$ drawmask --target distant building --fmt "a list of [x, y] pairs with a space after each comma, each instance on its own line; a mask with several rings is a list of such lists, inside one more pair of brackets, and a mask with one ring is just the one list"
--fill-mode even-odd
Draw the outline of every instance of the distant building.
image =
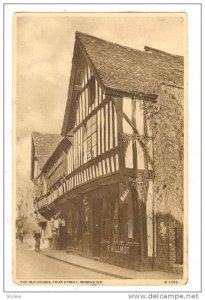
[[74, 49], [67, 102], [61, 135], [32, 133], [32, 150], [31, 177], [35, 185], [35, 194], [34, 203], [36, 213], [42, 216], [45, 229], [49, 224], [51, 217], [59, 216], [65, 220], [68, 247], [85, 256], [98, 258], [106, 262], [137, 270], [149, 270], [158, 269], [182, 272], [183, 260], [183, 137], [183, 107], [184, 103], [183, 82], [184, 70], [183, 57], [171, 54], [148, 47], [141, 51], [115, 44], [77, 31]]
[[28, 186], [23, 189], [17, 193], [16, 215], [16, 225], [17, 235], [19, 230], [22, 226], [24, 229], [25, 237], [27, 238], [32, 235], [33, 231], [33, 230], [37, 228], [36, 215], [34, 211], [33, 200], [33, 191], [32, 187], [28, 184]]

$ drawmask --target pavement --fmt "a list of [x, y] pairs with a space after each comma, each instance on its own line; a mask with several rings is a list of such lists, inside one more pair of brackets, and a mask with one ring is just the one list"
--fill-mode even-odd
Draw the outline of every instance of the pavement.
[[57, 280], [58, 281], [66, 281], [66, 284], [75, 284], [77, 280], [83, 281], [88, 280], [92, 285], [96, 285], [96, 280], [109, 280], [116, 279], [115, 277], [103, 274], [98, 272], [90, 271], [86, 269], [79, 266], [75, 266], [56, 259], [50, 258], [45, 255], [42, 255], [41, 252], [37, 252], [31, 247], [30, 243], [25, 240], [22, 245], [18, 240], [16, 241], [15, 262], [13, 270], [13, 279], [15, 283], [20, 284], [31, 284], [30, 280], [35, 282], [32, 283], [38, 284], [40, 282], [47, 284], [53, 284], [53, 281]]
[[176, 280], [184, 278], [182, 275], [178, 274], [160, 271], [156, 271], [140, 272], [133, 270], [128, 269], [105, 263], [92, 259], [80, 256], [76, 254], [69, 253], [64, 250], [60, 250], [42, 249], [40, 253], [43, 255], [70, 265], [79, 267], [102, 274], [118, 278], [125, 279], [149, 279]]

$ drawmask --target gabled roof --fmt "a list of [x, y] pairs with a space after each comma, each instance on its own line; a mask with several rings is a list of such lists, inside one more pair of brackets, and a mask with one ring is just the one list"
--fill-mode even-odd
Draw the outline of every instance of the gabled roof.
[[157, 96], [158, 88], [161, 83], [183, 88], [184, 68], [184, 61], [183, 56], [175, 55], [145, 46], [145, 51], [141, 51], [97, 38], [81, 32], [76, 32], [76, 40], [73, 55], [73, 61], [68, 92], [68, 97], [61, 134], [65, 135], [68, 131], [72, 129], [73, 119], [73, 112], [76, 104], [72, 103], [77, 101], [79, 91], [74, 91], [75, 79], [75, 74], [78, 61], [78, 50], [80, 50], [88, 61], [91, 68], [105, 90], [110, 90], [135, 95], [143, 94], [147, 96]]
[[80, 41], [92, 62], [104, 86], [114, 90], [132, 93], [156, 94], [156, 88], [162, 83], [168, 84], [180, 87], [183, 87], [183, 82], [184, 60], [182, 56], [174, 55], [152, 48], [145, 46], [145, 51], [142, 51], [127, 47], [100, 39], [80, 32], [76, 32], [76, 38]]
[[65, 151], [67, 147], [73, 143], [73, 133], [70, 132], [69, 134], [62, 138], [55, 148], [54, 149], [52, 153], [51, 153], [43, 166], [42, 171], [48, 170], [53, 164], [53, 158], [55, 161], [55, 158], [59, 156], [59, 152], [61, 156], [64, 149], [64, 151]]
[[40, 169], [42, 169], [44, 165], [62, 139], [63, 139], [61, 135], [57, 134], [50, 134], [46, 133], [32, 132], [32, 139], [34, 144], [36, 156], [38, 160]]

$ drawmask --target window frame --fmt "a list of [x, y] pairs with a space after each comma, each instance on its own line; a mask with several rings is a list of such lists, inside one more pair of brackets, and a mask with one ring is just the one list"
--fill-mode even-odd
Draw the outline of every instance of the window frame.
[[[89, 161], [97, 156], [97, 116], [95, 115], [90, 118], [89, 119], [83, 126], [83, 163], [85, 163]], [[86, 154], [86, 159], [85, 157]], [[95, 139], [94, 137], [95, 135]]]

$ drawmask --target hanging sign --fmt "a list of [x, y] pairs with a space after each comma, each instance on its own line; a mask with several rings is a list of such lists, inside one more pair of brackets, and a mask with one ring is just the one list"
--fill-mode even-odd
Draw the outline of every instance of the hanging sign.
[[128, 178], [128, 180], [126, 182], [127, 186], [128, 185], [130, 186], [125, 190], [123, 194], [120, 198], [120, 199], [123, 203], [126, 199], [131, 189], [135, 183], [135, 182], [132, 178]]
[[128, 187], [124, 192], [122, 196], [120, 198], [121, 201], [124, 202], [128, 195], [130, 190]]

